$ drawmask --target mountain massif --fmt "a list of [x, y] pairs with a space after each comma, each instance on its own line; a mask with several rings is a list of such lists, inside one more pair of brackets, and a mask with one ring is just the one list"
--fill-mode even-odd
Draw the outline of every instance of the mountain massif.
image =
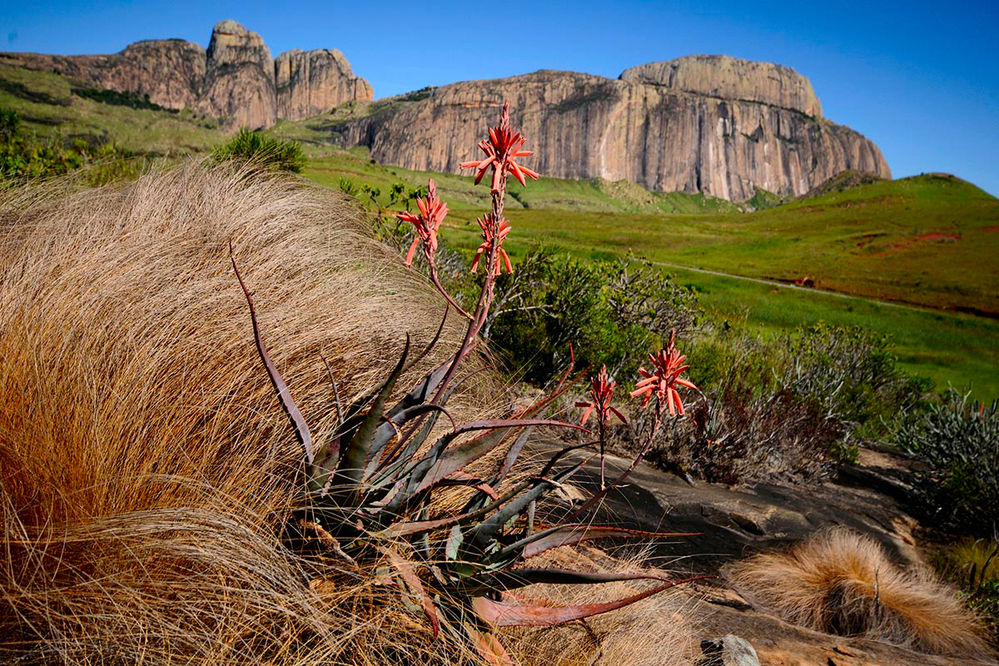
[[548, 176], [633, 181], [655, 191], [699, 192], [736, 202], [752, 198], [758, 188], [785, 196], [800, 195], [847, 169], [890, 177], [890, 169], [876, 145], [857, 132], [824, 119], [817, 98], [808, 80], [786, 67], [719, 56], [694, 56], [627, 69], [618, 79], [561, 71], [543, 71], [498, 80], [463, 82], [376, 102], [331, 125], [344, 145], [368, 145], [375, 160], [417, 170], [456, 171], [459, 163], [474, 156], [468, 149], [496, 117], [503, 100], [510, 99], [514, 125], [522, 129], [536, 153], [529, 165]]
[[224, 120], [225, 126], [258, 128], [270, 126], [279, 118], [294, 120], [316, 115], [351, 100], [372, 100], [373, 92], [368, 82], [354, 75], [346, 58], [337, 50], [287, 51], [273, 59], [261, 36], [228, 19], [214, 26], [208, 50], [195, 43], [174, 39], [141, 41], [130, 45], [115, 55], [64, 56], [22, 53], [0, 53], [0, 61], [34, 70], [54, 71], [93, 87], [148, 97], [149, 101], [168, 109], [187, 109]]
[[462, 82], [375, 101], [370, 84], [354, 75], [345, 57], [337, 50], [288, 51], [273, 59], [262, 38], [232, 20], [216, 24], [208, 48], [180, 40], [141, 41], [114, 55], [71, 56], [13, 53], [0, 54], [0, 61], [34, 70], [55, 71], [91, 87], [147, 96], [150, 102], [171, 109], [188, 109], [223, 120], [226, 127], [266, 128], [280, 119], [303, 121], [327, 141], [346, 147], [368, 146], [375, 161], [418, 170], [457, 172], [459, 163], [475, 156], [470, 148], [494, 121], [504, 100], [511, 101], [514, 123], [523, 130], [536, 154], [529, 165], [550, 177], [628, 180], [655, 191], [697, 192], [732, 201], [747, 201], [761, 189], [784, 196], [802, 195], [846, 169], [890, 178], [890, 170], [877, 145], [857, 132], [827, 120], [809, 80], [787, 67], [720, 56], [693, 56], [628, 68], [616, 79], [571, 72], [545, 70], [504, 79]]

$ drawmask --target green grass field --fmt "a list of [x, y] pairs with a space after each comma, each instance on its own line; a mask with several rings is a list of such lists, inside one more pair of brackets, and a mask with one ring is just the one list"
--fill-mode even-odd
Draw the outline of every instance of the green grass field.
[[54, 74], [30, 71], [0, 63], [0, 107], [17, 112], [27, 130], [35, 134], [40, 141], [78, 138], [93, 139], [112, 143], [118, 148], [128, 151], [168, 157], [178, 157], [207, 150], [224, 137], [214, 121], [185, 112], [132, 108], [126, 105], [102, 102], [73, 92], [75, 86], [67, 78]]
[[[971, 385], [979, 398], [999, 397], [999, 320], [945, 309], [940, 306], [999, 311], [999, 235], [991, 227], [999, 225], [999, 201], [966, 182], [948, 176], [930, 175], [896, 181], [882, 181], [750, 213], [739, 213], [734, 205], [701, 197], [676, 194], [690, 210], [705, 202], [700, 211], [673, 214], [637, 212], [633, 198], [614, 198], [613, 183], [546, 179], [517, 188], [506, 212], [514, 228], [506, 247], [516, 259], [538, 242], [553, 245], [581, 258], [609, 259], [634, 255], [670, 265], [665, 270], [700, 293], [702, 304], [716, 317], [768, 335], [796, 326], [821, 321], [833, 324], [856, 325], [892, 336], [901, 365], [909, 371], [933, 379], [938, 387]], [[343, 179], [380, 188], [382, 194], [371, 207], [387, 208], [387, 190], [394, 181], [414, 188], [433, 176], [452, 211], [442, 238], [456, 247], [472, 249], [481, 241], [473, 218], [488, 206], [488, 190], [465, 176], [418, 172], [372, 163], [364, 150], [340, 151], [314, 148], [305, 176], [334, 188]], [[907, 237], [945, 227], [962, 240], [929, 240], [885, 252], [894, 243], [904, 244]], [[808, 275], [819, 289], [789, 289], [739, 278], [743, 277], [793, 280]], [[677, 266], [713, 270], [730, 275], [711, 275]], [[570, 199], [575, 209], [550, 203]], [[901, 301], [886, 304], [870, 297]]]
[[[514, 229], [506, 247], [515, 258], [535, 244], [547, 243], [579, 257], [607, 259], [632, 254], [668, 265], [666, 270], [700, 292], [702, 304], [718, 319], [738, 322], [765, 335], [820, 320], [836, 324], [858, 324], [893, 337], [902, 366], [943, 386], [973, 384], [976, 395], [985, 398], [999, 396], [999, 218], [999, 200], [953, 176], [933, 174], [908, 179], [867, 183], [777, 205], [773, 197], [761, 192], [753, 203], [773, 206], [745, 213], [746, 206], [699, 195], [651, 192], [631, 183], [596, 180], [573, 181], [547, 178], [512, 188], [506, 211]], [[113, 142], [121, 149], [167, 157], [199, 154], [227, 138], [214, 121], [183, 112], [138, 108], [78, 91], [62, 76], [27, 71], [0, 64], [0, 108], [14, 109], [40, 141], [87, 137]], [[269, 134], [302, 142], [310, 158], [304, 176], [334, 189], [344, 181], [380, 189], [380, 195], [357, 194], [371, 209], [390, 209], [389, 189], [396, 182], [415, 189], [433, 176], [452, 211], [443, 238], [456, 247], [472, 249], [480, 242], [474, 218], [488, 207], [488, 190], [467, 176], [419, 172], [374, 163], [365, 149], [340, 150], [325, 144], [339, 116], [330, 114], [312, 120], [278, 123]], [[816, 289], [788, 289], [744, 279], [759, 278], [788, 282], [809, 277]], [[991, 314], [978, 317], [954, 310]]]

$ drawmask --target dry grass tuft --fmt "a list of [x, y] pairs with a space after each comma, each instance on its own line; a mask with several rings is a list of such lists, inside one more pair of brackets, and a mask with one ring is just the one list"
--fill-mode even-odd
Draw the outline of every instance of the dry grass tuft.
[[[191, 164], [173, 171], [145, 176], [134, 183], [81, 192], [57, 183], [3, 193], [0, 203], [0, 442], [0, 662], [47, 663], [453, 663], [464, 658], [453, 646], [431, 642], [418, 614], [402, 606], [399, 593], [377, 587], [366, 572], [344, 571], [341, 579], [313, 589], [314, 570], [280, 545], [279, 527], [298, 497], [299, 450], [256, 355], [247, 310], [227, 258], [229, 240], [258, 302], [262, 328], [276, 362], [319, 437], [332, 428], [332, 397], [318, 353], [329, 357], [347, 398], [385, 374], [409, 331], [418, 345], [432, 336], [441, 313], [438, 302], [363, 232], [341, 196], [274, 175]], [[452, 347], [446, 338], [436, 356]]]
[[872, 539], [844, 529], [834, 529], [822, 533], [784, 553], [759, 554], [731, 567], [727, 574], [735, 587], [752, 602], [776, 613], [788, 621], [813, 629], [840, 635], [858, 635], [909, 647], [929, 653], [967, 657], [980, 657], [991, 655], [975, 617], [950, 589], [931, 579], [928, 574], [905, 572], [889, 559], [883, 548]]
[[[700, 652], [695, 629], [690, 619], [691, 598], [686, 590], [676, 588], [609, 613], [550, 629], [514, 629], [504, 640], [521, 662], [549, 666], [686, 666], [696, 663]], [[640, 556], [625, 560], [614, 559], [591, 547], [557, 549], [538, 558], [544, 565], [598, 572], [631, 572], [648, 570]], [[524, 594], [536, 598], [547, 598], [559, 604], [595, 603], [636, 593], [641, 585], [632, 581], [597, 585], [537, 585], [525, 588]]]

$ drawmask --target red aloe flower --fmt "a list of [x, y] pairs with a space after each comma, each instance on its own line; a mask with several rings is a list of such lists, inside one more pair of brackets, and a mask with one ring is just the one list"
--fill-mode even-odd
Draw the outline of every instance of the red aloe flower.
[[481, 257], [484, 253], [488, 257], [495, 242], [498, 250], [497, 261], [501, 258], [509, 274], [513, 272], [510, 260], [501, 243], [510, 232], [511, 226], [507, 220], [501, 219], [498, 226], [493, 222], [492, 214], [487, 214], [482, 218], [476, 220], [482, 230], [483, 242], [477, 250], [471, 268], [472, 273], [476, 271]]
[[412, 223], [417, 234], [407, 253], [405, 260], [405, 265], [411, 265], [415, 251], [421, 240], [424, 245], [424, 252], [428, 260], [432, 263], [438, 247], [437, 233], [448, 211], [447, 205], [438, 197], [434, 180], [430, 178], [428, 185], [428, 195], [424, 198], [417, 198], [416, 202], [421, 214], [415, 215], [407, 211], [397, 213], [397, 217], [402, 221]]
[[609, 405], [616, 385], [609, 377], [605, 364], [596, 377], [591, 378], [591, 386], [589, 394], [590, 402], [580, 401], [575, 403], [576, 407], [585, 408], [580, 423], [581, 425], [586, 423], [592, 413], [596, 411], [598, 422], [605, 423], [612, 412], [623, 422], [627, 423], [626, 418], [615, 408]]
[[643, 395], [642, 406], [646, 406], [654, 394], [660, 408], [666, 407], [671, 415], [684, 414], [684, 408], [679, 395], [674, 386], [678, 384], [694, 390], [699, 390], [692, 383], [679, 377], [689, 366], [683, 364], [687, 356], [680, 355], [675, 346], [675, 331], [672, 331], [667, 347], [661, 350], [656, 354], [650, 354], [650, 359], [654, 367], [652, 373], [640, 367], [639, 372], [643, 378], [636, 385], [636, 390], [629, 393], [633, 397]]
[[478, 169], [475, 179], [475, 184], [479, 184], [490, 165], [493, 169], [491, 192], [496, 193], [500, 188], [500, 179], [504, 173], [511, 173], [522, 185], [526, 185], [526, 176], [536, 180], [540, 175], [528, 168], [516, 163], [513, 158], [532, 156], [534, 151], [526, 151], [521, 149], [526, 140], [524, 136], [510, 127], [509, 114], [509, 103], [505, 101], [499, 126], [489, 129], [489, 138], [480, 140], [478, 146], [485, 154], [485, 159], [460, 163], [460, 169], [474, 168]]

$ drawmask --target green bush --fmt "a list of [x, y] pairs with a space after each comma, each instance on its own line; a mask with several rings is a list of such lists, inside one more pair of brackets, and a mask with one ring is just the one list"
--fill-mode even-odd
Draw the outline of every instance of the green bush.
[[663, 344], [674, 328], [681, 335], [695, 325], [700, 315], [694, 293], [648, 265], [627, 261], [610, 262], [581, 260], [557, 253], [548, 248], [538, 248], [529, 252], [510, 275], [504, 274], [497, 280], [494, 309], [483, 331], [502, 352], [510, 363], [523, 371], [527, 380], [540, 384], [549, 380], [567, 353], [569, 342], [573, 343], [576, 357], [581, 363], [594, 366], [606, 365], [614, 376], [633, 377], [648, 352]]
[[820, 323], [812, 326], [801, 328], [778, 339], [775, 346], [787, 352], [783, 354], [786, 364], [784, 383], [799, 397], [814, 401], [826, 419], [840, 424], [843, 430], [860, 439], [883, 439], [891, 436], [898, 424], [898, 417], [922, 404], [924, 394], [931, 388], [928, 381], [912, 377], [897, 368], [889, 336], [872, 334], [862, 327], [831, 326]]
[[281, 140], [253, 131], [241, 129], [231, 140], [214, 148], [213, 155], [216, 160], [237, 160], [250, 161], [272, 169], [300, 173], [306, 163], [306, 158], [301, 146], [297, 142]]
[[112, 144], [99, 140], [87, 140], [79, 138], [61, 142], [55, 139], [42, 143], [28, 137], [23, 130], [18, 113], [0, 108], [0, 187], [11, 186], [26, 179], [41, 178], [62, 174], [87, 166], [82, 179], [87, 184], [93, 186], [101, 185], [116, 179], [135, 176], [139, 172], [136, 156], [119, 150]]
[[920, 414], [906, 421], [897, 431], [896, 442], [901, 448], [917, 456], [931, 466], [932, 471], [923, 475], [925, 499], [930, 503], [930, 515], [941, 521], [968, 528], [977, 533], [991, 534], [999, 524], [999, 401], [993, 401], [990, 407], [970, 399], [970, 393], [963, 394], [950, 387], [939, 402], [933, 403]]

